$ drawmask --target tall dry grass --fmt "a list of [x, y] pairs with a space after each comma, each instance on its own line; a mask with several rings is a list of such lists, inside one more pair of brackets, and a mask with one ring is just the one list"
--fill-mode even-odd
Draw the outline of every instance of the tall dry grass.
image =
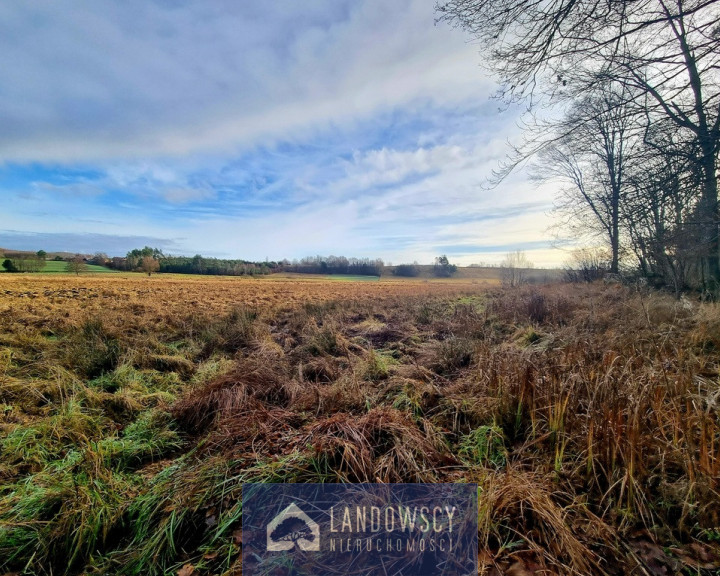
[[306, 482], [478, 482], [481, 557], [485, 573], [532, 574], [710, 573], [720, 568], [720, 414], [720, 310], [715, 306], [612, 286], [547, 286], [500, 290], [464, 283], [382, 283], [367, 285], [257, 281], [91, 280], [87, 286], [11, 285], [0, 299], [0, 391], [0, 569], [44, 574], [71, 573], [161, 574], [192, 565], [198, 574], [239, 573], [240, 485], [245, 481]]

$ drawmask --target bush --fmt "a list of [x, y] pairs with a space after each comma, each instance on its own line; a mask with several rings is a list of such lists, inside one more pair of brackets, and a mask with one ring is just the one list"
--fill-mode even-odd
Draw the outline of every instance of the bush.
[[2, 264], [2, 267], [8, 272], [17, 272], [18, 270], [11, 259], [5, 259]]
[[565, 263], [565, 277], [566, 281], [574, 283], [585, 282], [592, 282], [602, 279], [610, 270], [610, 255], [601, 249], [582, 248], [574, 251], [569, 262]]
[[414, 264], [400, 264], [393, 269], [393, 275], [401, 277], [415, 277], [419, 276], [420, 272], [418, 265]]

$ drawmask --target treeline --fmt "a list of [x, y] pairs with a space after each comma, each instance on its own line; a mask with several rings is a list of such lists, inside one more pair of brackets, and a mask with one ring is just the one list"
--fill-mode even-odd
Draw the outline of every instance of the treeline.
[[315, 256], [293, 261], [284, 260], [280, 262], [271, 261], [255, 262], [239, 259], [222, 259], [205, 257], [199, 254], [192, 257], [166, 255], [159, 248], [146, 247], [132, 250], [123, 258], [118, 257], [106, 259], [105, 265], [116, 270], [170, 273], [188, 274], [237, 276], [248, 275], [265, 275], [277, 272], [290, 272], [310, 274], [340, 274], [381, 276], [384, 266], [383, 261], [379, 259], [359, 258], [349, 258], [342, 256]]
[[[432, 275], [439, 278], [448, 278], [454, 275], [457, 271], [457, 266], [450, 263], [446, 254], [435, 258], [435, 263], [431, 267], [427, 267]], [[417, 277], [421, 275], [423, 268], [417, 261], [410, 264], [401, 264], [397, 265], [392, 268], [392, 274], [399, 277]]]
[[[68, 261], [68, 271], [78, 274], [87, 270], [88, 265], [102, 266], [114, 270], [132, 272], [142, 272], [148, 274], [163, 273], [235, 276], [249, 276], [266, 275], [279, 272], [331, 275], [381, 276], [386, 269], [383, 259], [360, 258], [340, 256], [311, 256], [296, 260], [254, 262], [241, 259], [223, 259], [207, 257], [197, 254], [191, 257], [164, 254], [162, 249], [146, 246], [128, 252], [125, 257], [110, 257], [101, 251], [91, 255], [76, 254], [67, 258], [55, 256], [54, 260]], [[400, 277], [417, 277], [424, 268], [432, 275], [438, 277], [451, 277], [458, 268], [449, 262], [447, 256], [443, 255], [435, 259], [434, 265], [422, 266], [417, 263], [392, 266], [386, 271]], [[35, 254], [24, 252], [8, 254], [2, 265], [8, 272], [38, 272], [45, 266], [47, 252], [41, 251]]]
[[420, 265], [416, 261], [412, 264], [400, 264], [395, 266], [392, 271], [393, 275], [401, 277], [416, 277], [420, 275], [421, 271]]
[[141, 249], [135, 249], [127, 253], [126, 257], [107, 258], [105, 265], [112, 269], [127, 271], [141, 271], [150, 275], [154, 272], [188, 274], [237, 276], [248, 275], [266, 275], [278, 270], [277, 262], [264, 262], [260, 263], [237, 259], [222, 259], [205, 257], [199, 254], [192, 257], [182, 256], [165, 255], [161, 249], [146, 246]]
[[337, 274], [381, 276], [384, 266], [383, 261], [379, 259], [359, 258], [349, 258], [342, 256], [315, 256], [293, 261], [285, 260], [278, 262], [273, 261], [255, 262], [239, 259], [222, 259], [205, 257], [199, 254], [192, 257], [166, 255], [159, 248], [146, 247], [132, 250], [123, 258], [117, 257], [106, 259], [105, 264], [110, 268], [118, 270], [168, 273], [235, 276], [250, 275], [265, 275], [278, 272], [289, 272], [309, 274]]
[[239, 276], [246, 275], [268, 275], [277, 269], [277, 264], [273, 262], [256, 263], [242, 260], [207, 258], [199, 255], [193, 257], [171, 256], [162, 257], [159, 262], [160, 266], [159, 271], [170, 273]]
[[281, 265], [282, 271], [310, 274], [339, 274], [373, 276], [381, 276], [384, 268], [384, 262], [380, 259], [358, 258], [349, 258], [342, 256], [315, 256], [303, 258], [299, 261], [294, 261], [290, 263], [286, 261]]

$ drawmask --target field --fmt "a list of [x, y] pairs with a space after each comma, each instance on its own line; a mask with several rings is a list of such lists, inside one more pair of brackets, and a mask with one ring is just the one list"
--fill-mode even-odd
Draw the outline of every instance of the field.
[[[41, 271], [41, 273], [67, 273], [67, 262], [53, 261], [46, 261], [44, 268]], [[86, 264], [86, 270], [82, 273], [114, 273], [117, 272], [106, 267], [90, 264]]]
[[[67, 274], [67, 262], [63, 261], [59, 261], [47, 260], [45, 265], [39, 273], [45, 274], [48, 273], [56, 273]], [[115, 271], [103, 266], [88, 264], [86, 264], [87, 269], [82, 273], [117, 273]], [[4, 269], [0, 273], [6, 273]]]
[[119, 274], [86, 276], [0, 275], [0, 574], [240, 574], [241, 482], [477, 482], [479, 486], [479, 530], [481, 569], [483, 574], [646, 574], [716, 574], [720, 568], [720, 308], [615, 285], [549, 285], [506, 289], [476, 280], [385, 280], [365, 282], [294, 278], [215, 278]]

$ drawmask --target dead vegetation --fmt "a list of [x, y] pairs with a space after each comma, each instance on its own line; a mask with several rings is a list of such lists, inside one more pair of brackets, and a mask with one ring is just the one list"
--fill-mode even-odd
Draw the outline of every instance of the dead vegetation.
[[0, 298], [0, 570], [41, 574], [165, 574], [190, 566], [197, 575], [240, 573], [241, 482], [478, 482], [481, 569], [487, 574], [713, 574], [720, 568], [720, 375], [720, 312], [717, 307], [613, 286], [550, 286], [501, 290], [463, 282], [394, 282], [366, 284], [259, 280], [95, 279], [9, 279]]

